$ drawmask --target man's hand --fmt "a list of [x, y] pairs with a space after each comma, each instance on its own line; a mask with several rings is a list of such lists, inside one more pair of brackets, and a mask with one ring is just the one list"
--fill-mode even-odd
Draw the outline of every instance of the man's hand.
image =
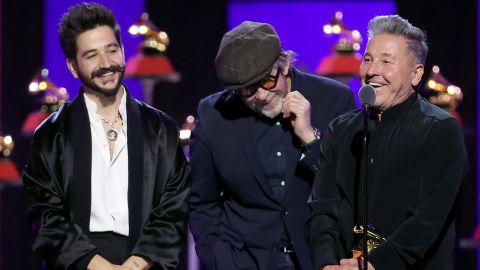
[[315, 133], [311, 125], [311, 114], [310, 103], [302, 94], [297, 91], [293, 91], [288, 93], [283, 100], [284, 102], [282, 110], [283, 116], [285, 118], [289, 118], [292, 126], [297, 137], [305, 144], [312, 142], [315, 138]]
[[[323, 267], [322, 270], [359, 270], [363, 269], [363, 262], [362, 260], [354, 259], [341, 259], [340, 264], [341, 265], [328, 265]], [[368, 270], [375, 270], [375, 268], [368, 261]]]
[[107, 260], [101, 256], [97, 254], [98, 255], [95, 255], [89, 263], [87, 267], [87, 270], [112, 270], [117, 269], [116, 266], [111, 263]]
[[153, 264], [150, 262], [141, 257], [133, 255], [132, 255], [121, 265], [128, 268], [126, 269], [133, 270], [146, 270], [152, 267]]
[[[359, 270], [363, 269], [363, 259], [356, 259], [350, 258], [352, 259], [341, 259], [340, 264], [341, 267], [345, 267], [346, 268], [341, 268], [339, 269], [346, 270]], [[375, 269], [368, 261], [368, 269], [371, 270], [375, 270]]]

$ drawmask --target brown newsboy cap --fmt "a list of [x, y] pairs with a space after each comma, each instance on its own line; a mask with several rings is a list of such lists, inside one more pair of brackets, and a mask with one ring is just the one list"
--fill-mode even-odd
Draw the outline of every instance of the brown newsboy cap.
[[279, 38], [273, 26], [269, 24], [249, 21], [245, 21], [224, 35], [221, 42], [215, 61], [216, 71], [219, 78], [225, 85], [227, 89], [238, 89], [252, 84], [267, 76], [280, 54], [281, 46]]

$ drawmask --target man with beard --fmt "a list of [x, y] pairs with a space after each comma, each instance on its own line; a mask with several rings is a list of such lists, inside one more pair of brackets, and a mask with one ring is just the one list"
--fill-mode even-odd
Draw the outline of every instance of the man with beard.
[[333, 118], [354, 108], [355, 104], [351, 90], [346, 86], [333, 80], [307, 74], [296, 69], [291, 65], [294, 52], [282, 50], [279, 38], [271, 24], [246, 21], [224, 35], [215, 61], [217, 74], [227, 89], [202, 99], [198, 107], [198, 121], [193, 132], [191, 148], [192, 184], [190, 227], [196, 241], [196, 251], [206, 269], [313, 269], [305, 233], [305, 225], [310, 213], [307, 202], [311, 189], [314, 172], [303, 165], [316, 164], [322, 131]]
[[73, 76], [81, 80], [82, 86], [77, 97], [49, 117], [35, 132], [31, 157], [24, 170], [23, 178], [26, 190], [36, 199], [31, 208], [31, 217], [38, 220], [39, 230], [32, 248], [46, 260], [46, 269], [175, 269], [186, 238], [186, 224], [188, 205], [190, 173], [179, 142], [177, 126], [169, 116], [131, 97], [126, 86], [122, 84], [125, 62], [119, 27], [111, 11], [103, 6], [93, 3], [83, 3], [70, 8], [61, 20], [59, 34], [61, 45], [67, 59], [67, 64]]

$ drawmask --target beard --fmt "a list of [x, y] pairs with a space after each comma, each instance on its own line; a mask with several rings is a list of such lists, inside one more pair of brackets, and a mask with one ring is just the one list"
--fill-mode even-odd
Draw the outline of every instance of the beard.
[[[78, 76], [83, 85], [88, 88], [95, 92], [105, 96], [106, 97], [110, 97], [115, 96], [120, 88], [124, 75], [125, 71], [125, 67], [117, 65], [112, 65], [108, 68], [99, 68], [93, 71], [90, 76], [88, 76], [80, 71], [78, 72]], [[109, 88], [103, 87], [94, 82], [94, 79], [103, 75], [112, 71], [115, 74], [119, 74], [118, 80], [113, 88]]]
[[[273, 97], [269, 100], [268, 101], [268, 97], [266, 101], [262, 102], [260, 101], [246, 102], [249, 108], [256, 112], [273, 119], [281, 113], [283, 106], [283, 101], [281, 97], [277, 94], [275, 93]], [[264, 107], [271, 104], [272, 108], [268, 109]], [[270, 103], [275, 102], [274, 105]]]

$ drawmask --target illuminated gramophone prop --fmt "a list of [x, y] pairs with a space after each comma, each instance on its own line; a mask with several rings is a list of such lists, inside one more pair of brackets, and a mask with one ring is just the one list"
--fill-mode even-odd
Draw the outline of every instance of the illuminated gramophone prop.
[[323, 58], [316, 69], [316, 73], [320, 75], [330, 77], [347, 84], [353, 77], [357, 77], [361, 60], [361, 57], [358, 53], [362, 39], [360, 32], [356, 30], [350, 30], [344, 26], [342, 20], [343, 16], [342, 12], [337, 11], [334, 17], [329, 24], [324, 25], [323, 29], [325, 34], [330, 35], [338, 35], [339, 37], [338, 42], [334, 45], [334, 50], [332, 54]]
[[155, 84], [160, 81], [165, 81], [174, 83], [180, 81], [180, 74], [175, 71], [169, 59], [165, 56], [165, 52], [169, 44], [169, 38], [166, 32], [159, 31], [148, 18], [148, 13], [143, 13], [140, 19], [129, 28], [129, 33], [135, 36], [138, 35], [142, 36], [144, 40], [138, 47], [138, 53], [127, 60], [125, 75], [131, 78], [139, 79], [141, 83], [145, 102], [151, 105], [153, 104], [153, 92]]
[[195, 117], [191, 115], [188, 115], [186, 119], [182, 126], [179, 133], [179, 137], [181, 141], [185, 155], [189, 160], [190, 154], [190, 150], [189, 146], [191, 134], [195, 124]]
[[9, 158], [12, 152], [14, 147], [14, 143], [12, 137], [9, 135], [4, 136], [0, 135], [0, 181], [7, 180], [13, 180], [20, 181], [20, 175], [15, 165]]
[[39, 124], [48, 117], [51, 113], [55, 111], [68, 100], [68, 93], [66, 89], [62, 87], [57, 87], [49, 78], [49, 69], [43, 68], [36, 73], [29, 85], [28, 90], [31, 95], [37, 96], [40, 104], [40, 109], [29, 114], [23, 124], [22, 129], [23, 134], [31, 135]]
[[429, 77], [426, 82], [425, 88], [429, 90], [432, 95], [428, 97], [431, 102], [447, 111], [456, 118], [459, 123], [463, 126], [463, 122], [459, 114], [456, 109], [463, 98], [463, 94], [461, 90], [458, 86], [451, 84], [440, 72], [440, 68], [437, 66], [433, 66], [432, 71]]

